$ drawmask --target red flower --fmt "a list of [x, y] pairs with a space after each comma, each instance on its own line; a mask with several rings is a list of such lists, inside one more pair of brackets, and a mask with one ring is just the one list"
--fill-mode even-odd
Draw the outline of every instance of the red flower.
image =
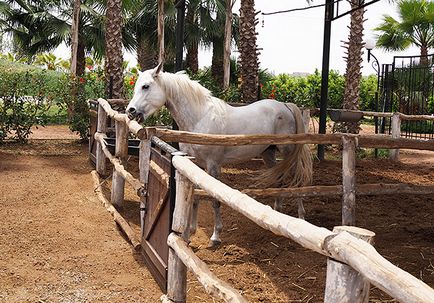
[[135, 83], [133, 80], [130, 80], [129, 84], [132, 85], [136, 84]]
[[82, 77], [80, 77], [79, 80], [80, 83], [85, 83], [85, 79]]

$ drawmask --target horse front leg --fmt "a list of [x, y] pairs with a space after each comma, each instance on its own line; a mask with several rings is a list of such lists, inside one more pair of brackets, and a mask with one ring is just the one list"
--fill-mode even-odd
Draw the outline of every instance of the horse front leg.
[[[213, 233], [210, 239], [209, 246], [213, 247], [217, 246], [221, 244], [221, 240], [220, 235], [223, 227], [221, 214], [220, 203], [220, 202], [216, 200], [212, 200], [212, 205], [214, 213], [214, 228]], [[220, 175], [220, 167], [213, 163], [207, 166], [207, 170], [210, 175], [215, 178], [218, 179]]]
[[[276, 149], [273, 147], [269, 147], [261, 154], [262, 156], [263, 161], [267, 168], [270, 168], [276, 165], [276, 155], [275, 157]], [[282, 198], [275, 198], [274, 201], [274, 205], [273, 209], [277, 211], [281, 212], [282, 208]]]
[[193, 201], [191, 217], [190, 226], [190, 235], [194, 235], [195, 234], [197, 230], [198, 220], [198, 210], [199, 202], [198, 198], [194, 198]]

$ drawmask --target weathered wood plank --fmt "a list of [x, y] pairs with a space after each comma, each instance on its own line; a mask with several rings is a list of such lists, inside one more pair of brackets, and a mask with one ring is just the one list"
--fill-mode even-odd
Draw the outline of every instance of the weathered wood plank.
[[248, 218], [260, 226], [277, 234], [291, 239], [304, 247], [349, 265], [362, 274], [368, 279], [370, 283], [381, 289], [396, 299], [403, 302], [431, 302], [434, 297], [434, 290], [427, 285], [410, 274], [395, 266], [383, 257], [369, 244], [350, 235], [346, 232], [336, 234], [324, 228], [316, 226], [305, 221], [277, 212], [242, 193], [231, 188], [210, 176], [187, 158], [174, 156], [172, 162], [176, 169], [185, 176], [194, 184], [206, 190], [210, 195]]
[[206, 292], [216, 298], [228, 302], [248, 302], [240, 294], [240, 293], [233, 288], [227, 283], [218, 278], [210, 271], [205, 263], [197, 257], [191, 249], [187, 245], [183, 239], [172, 232], [169, 236], [167, 241], [169, 246], [174, 250], [184, 264], [185, 264], [189, 271], [193, 273], [198, 280], [204, 287]]
[[110, 153], [104, 140], [105, 136], [102, 134], [95, 133], [95, 140], [101, 144], [102, 151], [103, 151], [105, 155], [110, 161], [113, 165], [117, 172], [122, 175], [122, 176], [134, 189], [139, 196], [142, 196], [144, 192], [144, 184], [135, 178], [127, 171], [125, 169], [120, 160], [116, 158]]
[[[394, 114], [392, 117], [391, 128], [392, 134], [392, 138], [397, 139], [399, 139], [401, 134], [401, 118], [400, 114]], [[398, 162], [399, 160], [399, 149], [391, 149], [390, 152], [390, 159], [393, 161]]]
[[355, 185], [356, 187], [355, 164], [356, 155], [355, 152], [356, 144], [355, 139], [346, 136], [342, 137], [343, 142], [342, 161], [342, 225], [355, 225], [356, 219], [356, 192]]
[[[344, 303], [367, 303], [369, 299], [369, 292], [370, 286], [369, 282], [364, 279], [363, 275], [344, 263], [338, 262], [328, 257], [327, 264], [327, 269], [326, 284], [324, 302], [327, 303], [333, 303], [337, 302]], [[333, 232], [337, 233], [345, 231], [349, 233], [356, 238], [364, 240], [372, 245], [375, 234], [368, 230], [352, 226], [338, 226], [333, 229]]]
[[[100, 142], [97, 142], [96, 153], [96, 169], [100, 175], [106, 176], [106, 158], [102, 150]], [[96, 135], [97, 134], [105, 135], [107, 131], [107, 115], [104, 109], [100, 103], [98, 106], [97, 131]]]
[[141, 245], [139, 240], [135, 233], [129, 224], [115, 208], [105, 197], [100, 188], [100, 179], [98, 174], [96, 171], [92, 171], [91, 173], [93, 180], [94, 186], [94, 190], [98, 197], [109, 213], [113, 216], [114, 220], [124, 232], [129, 240], [133, 246], [135, 250], [139, 250]]
[[[151, 140], [141, 140], [139, 147], [139, 170], [140, 180], [145, 186], [146, 192], [148, 189], [148, 184], [149, 168], [151, 149]], [[147, 198], [147, 194], [145, 195], [141, 195], [140, 200], [140, 216], [141, 234], [143, 237], [144, 231], [144, 226], [145, 222], [144, 222], [146, 210]]]
[[167, 189], [169, 186], [169, 181], [170, 177], [155, 161], [151, 160], [150, 159], [149, 164], [150, 172], [157, 178], [159, 182], [165, 185]]
[[[321, 186], [311, 186], [296, 188], [277, 188], [255, 189], [244, 189], [240, 191], [252, 197], [280, 197], [285, 198], [306, 197], [335, 196], [342, 195], [342, 185], [325, 185]], [[356, 185], [356, 196], [373, 195], [406, 194], [434, 194], [434, 186], [428, 186], [405, 184], [402, 183], [392, 184], [377, 183], [379, 184], [362, 184]], [[205, 197], [209, 196], [204, 190], [198, 189], [194, 189], [194, 195], [201, 197]]]
[[[189, 227], [191, 208], [192, 204], [193, 184], [185, 177], [177, 172], [176, 173], [176, 191], [175, 206], [172, 224], [172, 230], [180, 235], [184, 240], [188, 240], [189, 236]], [[168, 268], [167, 297], [174, 302], [186, 302], [187, 290], [187, 268], [176, 252], [171, 248], [169, 249]]]

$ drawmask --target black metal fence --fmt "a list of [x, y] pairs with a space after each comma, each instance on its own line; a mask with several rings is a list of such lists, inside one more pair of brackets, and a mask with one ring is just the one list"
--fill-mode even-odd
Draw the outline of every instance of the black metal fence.
[[[380, 80], [380, 84], [381, 90], [379, 98], [379, 111], [395, 111], [410, 115], [434, 115], [434, 54], [426, 56], [395, 56], [392, 64], [383, 64]], [[417, 138], [434, 139], [434, 125], [433, 121], [403, 121], [401, 127], [401, 136], [409, 138]], [[390, 133], [390, 119], [384, 119], [380, 121], [380, 132], [385, 133]]]

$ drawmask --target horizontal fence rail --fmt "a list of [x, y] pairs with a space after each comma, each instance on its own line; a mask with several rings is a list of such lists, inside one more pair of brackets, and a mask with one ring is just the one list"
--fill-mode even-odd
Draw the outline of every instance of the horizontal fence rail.
[[153, 135], [165, 141], [207, 145], [236, 146], [248, 145], [299, 144], [341, 144], [343, 137], [356, 138], [358, 146], [362, 147], [379, 148], [387, 148], [398, 149], [400, 148], [426, 150], [434, 150], [434, 140], [420, 140], [399, 138], [395, 138], [385, 135], [363, 135], [341, 134], [305, 134], [283, 135], [218, 135], [188, 132], [171, 130], [152, 127], [143, 127], [135, 121], [128, 119], [127, 114], [120, 114], [116, 111], [112, 110], [109, 103], [103, 99], [99, 99], [99, 102], [109, 116], [118, 121], [127, 123], [131, 131], [140, 139], [147, 139]]
[[364, 276], [369, 282], [387, 293], [397, 300], [404, 302], [431, 302], [434, 297], [434, 290], [420, 280], [389, 262], [376, 251], [374, 247], [362, 240], [357, 239], [346, 232], [336, 234], [326, 228], [318, 227], [303, 220], [280, 213], [244, 194], [228, 186], [209, 175], [190, 160], [184, 157], [174, 156], [173, 164], [179, 173], [190, 180], [193, 184], [205, 190], [209, 195], [245, 216], [258, 225], [278, 235], [286, 237], [311, 250], [349, 265]]
[[[275, 197], [290, 198], [311, 197], [328, 196], [335, 195], [339, 196], [343, 194], [343, 185], [323, 185], [321, 186], [309, 186], [297, 188], [277, 188], [255, 189], [243, 189], [241, 192], [253, 197]], [[434, 186], [414, 185], [410, 185], [402, 183], [398, 184], [386, 184], [381, 183], [377, 184], [361, 184], [355, 186], [355, 192], [357, 196], [372, 195], [408, 194], [434, 194]], [[193, 193], [197, 196], [209, 196], [205, 190], [195, 189]]]
[[[226, 302], [247, 302], [233, 287], [216, 277], [188, 246], [190, 213], [193, 194], [206, 195], [216, 199], [245, 216], [263, 228], [290, 239], [307, 248], [336, 261], [335, 268], [347, 263], [366, 280], [398, 300], [404, 302], [431, 302], [434, 297], [434, 290], [424, 283], [386, 260], [368, 243], [361, 239], [354, 237], [351, 229], [346, 226], [333, 231], [278, 212], [246, 195], [259, 196], [306, 197], [328, 195], [344, 195], [343, 201], [355, 202], [354, 195], [347, 195], [353, 192], [359, 195], [367, 195], [401, 193], [432, 194], [434, 190], [434, 186], [411, 186], [404, 184], [365, 184], [356, 186], [353, 171], [355, 167], [355, 146], [398, 149], [399, 148], [434, 150], [434, 140], [406, 139], [381, 135], [322, 134], [274, 135], [212, 135], [170, 130], [152, 127], [145, 127], [112, 109], [109, 102], [99, 98], [98, 129], [94, 136], [97, 142], [97, 170], [99, 165], [105, 169], [103, 162], [107, 157], [114, 166], [113, 174], [117, 173], [123, 200], [123, 191], [124, 181], [128, 182], [142, 198], [146, 193], [146, 176], [150, 169], [165, 184], [168, 180], [168, 175], [153, 161], [144, 162], [144, 158], [139, 158], [140, 174], [140, 181], [134, 178], [125, 168], [125, 146], [119, 146], [127, 144], [128, 130], [142, 140], [141, 149], [148, 146], [151, 138], [165, 144], [162, 140], [195, 144], [235, 146], [253, 144], [343, 144], [343, 179], [349, 181], [337, 186], [313, 186], [301, 188], [292, 188], [246, 189], [243, 193], [228, 186], [210, 176], [184, 155], [172, 154], [172, 163], [176, 170], [176, 199], [172, 227], [172, 231], [167, 240], [169, 247], [168, 292], [163, 302], [186, 302], [186, 270], [191, 271], [209, 294]], [[107, 116], [116, 121], [116, 156], [110, 153], [105, 142]], [[330, 288], [326, 288], [326, 303], [337, 301], [330, 294]], [[389, 116], [398, 120], [402, 116], [395, 113]], [[112, 100], [112, 104], [123, 104], [123, 100]], [[112, 186], [112, 199], [117, 186]]]

